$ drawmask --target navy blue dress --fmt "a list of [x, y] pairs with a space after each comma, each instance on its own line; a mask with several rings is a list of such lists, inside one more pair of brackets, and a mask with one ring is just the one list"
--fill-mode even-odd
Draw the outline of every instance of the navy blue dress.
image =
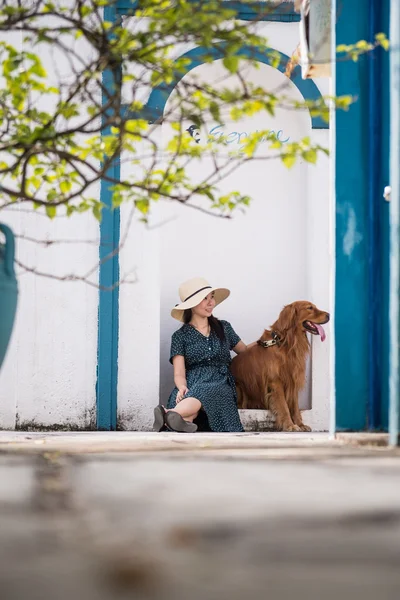
[[[244, 432], [238, 412], [235, 383], [229, 368], [231, 361], [230, 351], [241, 340], [227, 321], [220, 321], [223, 327], [226, 341], [222, 342], [212, 330], [209, 337], [203, 335], [191, 325], [185, 324], [172, 335], [170, 359], [171, 364], [174, 356], [179, 355], [184, 356], [185, 362], [187, 385], [189, 391], [185, 397], [195, 397], [200, 401], [207, 416], [210, 429], [215, 432]], [[175, 386], [168, 400], [167, 408], [175, 408], [178, 390]]]

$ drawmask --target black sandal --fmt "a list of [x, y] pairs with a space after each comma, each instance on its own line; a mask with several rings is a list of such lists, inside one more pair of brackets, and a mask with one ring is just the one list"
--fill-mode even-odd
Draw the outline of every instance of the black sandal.
[[196, 432], [198, 428], [196, 424], [184, 420], [180, 414], [174, 411], [169, 411], [165, 413], [165, 422], [169, 429], [175, 432], [186, 433], [192, 433]]
[[154, 409], [154, 416], [153, 431], [158, 432], [165, 430], [166, 430], [165, 419], [166, 412], [163, 405], [157, 405]]

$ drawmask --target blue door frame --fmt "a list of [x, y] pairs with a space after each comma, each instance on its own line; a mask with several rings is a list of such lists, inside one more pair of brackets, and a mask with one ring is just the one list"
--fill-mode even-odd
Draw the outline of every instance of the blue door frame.
[[[389, 390], [388, 385], [389, 326], [388, 313], [389, 296], [388, 207], [382, 196], [384, 185], [388, 185], [389, 111], [388, 54], [380, 48], [357, 61], [336, 61], [336, 95], [350, 94], [358, 98], [348, 112], [338, 111], [336, 117], [335, 183], [336, 199], [336, 264], [335, 287], [335, 395], [336, 412], [334, 430], [339, 431], [387, 430], [388, 423]], [[373, 41], [375, 34], [388, 29], [389, 0], [353, 0], [349, 2], [335, 0], [337, 13], [336, 28], [336, 44], [351, 44], [364, 39]]]

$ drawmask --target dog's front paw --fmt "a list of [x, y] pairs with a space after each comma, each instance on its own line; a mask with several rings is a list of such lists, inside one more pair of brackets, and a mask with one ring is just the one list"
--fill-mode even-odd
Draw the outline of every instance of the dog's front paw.
[[281, 431], [286, 432], [300, 432], [301, 430], [299, 426], [295, 424], [291, 423], [290, 423], [283, 425], [280, 429]]
[[308, 426], [303, 423], [302, 422], [299, 426], [301, 431], [306, 432], [310, 432], [312, 431], [311, 427]]

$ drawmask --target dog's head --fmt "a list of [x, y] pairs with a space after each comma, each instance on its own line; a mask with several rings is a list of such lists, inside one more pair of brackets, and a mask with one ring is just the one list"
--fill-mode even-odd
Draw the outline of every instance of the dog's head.
[[301, 329], [314, 335], [320, 335], [322, 341], [324, 341], [326, 336], [322, 325], [327, 323], [330, 317], [329, 313], [319, 310], [313, 303], [306, 301], [296, 301], [284, 307], [279, 316], [278, 321], [274, 324], [273, 328], [285, 335], [290, 329], [292, 331]]

